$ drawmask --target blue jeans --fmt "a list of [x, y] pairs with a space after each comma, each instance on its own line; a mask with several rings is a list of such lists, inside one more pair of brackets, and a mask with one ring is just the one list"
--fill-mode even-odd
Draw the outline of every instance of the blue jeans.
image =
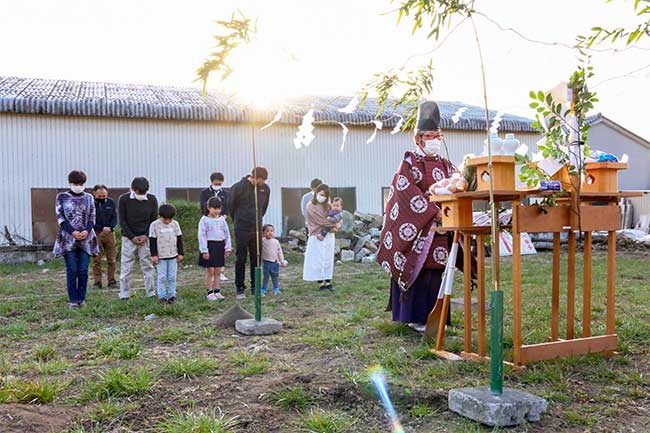
[[80, 248], [76, 248], [63, 255], [66, 267], [66, 278], [68, 295], [70, 303], [80, 303], [85, 301], [86, 295], [88, 276], [88, 267], [90, 259], [90, 255]]
[[169, 259], [159, 259], [157, 270], [158, 274], [157, 289], [158, 298], [161, 299], [176, 297], [176, 284], [178, 264], [176, 258]]
[[279, 290], [279, 274], [280, 264], [277, 262], [272, 262], [264, 260], [263, 263], [263, 272], [262, 291], [265, 293], [268, 285], [269, 277], [271, 278], [274, 290], [277, 291]]

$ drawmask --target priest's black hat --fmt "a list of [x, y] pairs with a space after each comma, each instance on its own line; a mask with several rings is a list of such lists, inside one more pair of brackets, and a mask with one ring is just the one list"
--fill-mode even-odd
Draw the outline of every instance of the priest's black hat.
[[419, 105], [418, 109], [416, 126], [415, 131], [417, 133], [425, 131], [437, 131], [440, 126], [440, 113], [438, 105], [432, 101], [425, 101]]

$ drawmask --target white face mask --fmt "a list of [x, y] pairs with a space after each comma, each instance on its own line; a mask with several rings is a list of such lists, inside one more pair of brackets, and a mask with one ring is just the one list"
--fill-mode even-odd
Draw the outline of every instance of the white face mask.
[[211, 185], [212, 190], [215, 191], [220, 191], [224, 188], [223, 187], [222, 185], [215, 186], [217, 185]]
[[79, 194], [83, 192], [84, 190], [84, 185], [70, 185], [70, 187], [71, 191], [77, 194]]
[[319, 203], [323, 203], [327, 201], [327, 197], [325, 195], [319, 194], [316, 197], [316, 198]]
[[142, 195], [134, 194], [135, 195], [135, 199], [139, 201], [143, 201], [146, 200], [147, 197], [146, 194]]
[[423, 150], [426, 154], [430, 156], [435, 155], [439, 153], [441, 149], [441, 141], [438, 139], [433, 139], [431, 140], [424, 140], [424, 146]]

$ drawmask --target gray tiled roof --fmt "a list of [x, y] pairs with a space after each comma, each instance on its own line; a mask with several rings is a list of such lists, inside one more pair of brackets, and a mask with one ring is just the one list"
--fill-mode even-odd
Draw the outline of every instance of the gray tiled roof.
[[[300, 124], [305, 113], [313, 106], [315, 121], [320, 122], [334, 122], [353, 123], [374, 121], [377, 107], [374, 99], [369, 98], [362, 110], [349, 114], [342, 113], [337, 110], [346, 106], [351, 97], [329, 97], [307, 96], [291, 98], [272, 110], [262, 110], [243, 105], [228, 95], [210, 92], [204, 97], [199, 89], [187, 88], [78, 81], [0, 77], [0, 112], [80, 116], [180, 120], [266, 123], [273, 118], [278, 107], [284, 109], [280, 123]], [[439, 102], [443, 129], [476, 130], [485, 130], [484, 112], [482, 108], [455, 102]], [[500, 131], [532, 131], [532, 119], [506, 114], [502, 118]], [[384, 127], [393, 127], [398, 121], [396, 114], [403, 113], [403, 106], [396, 111], [388, 107], [379, 119], [385, 121]], [[450, 119], [459, 107], [468, 107], [456, 125]], [[490, 118], [495, 117], [496, 111], [490, 111]]]

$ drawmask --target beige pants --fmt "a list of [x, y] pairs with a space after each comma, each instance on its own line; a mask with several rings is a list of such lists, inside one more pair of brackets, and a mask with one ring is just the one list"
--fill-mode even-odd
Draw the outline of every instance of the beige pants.
[[155, 272], [152, 262], [148, 239], [144, 244], [140, 245], [136, 244], [126, 237], [122, 237], [121, 259], [120, 278], [120, 286], [119, 299], [128, 299], [131, 295], [131, 277], [135, 266], [136, 256], [139, 260], [141, 269], [144, 275], [144, 283], [147, 297], [152, 297], [156, 295]]

